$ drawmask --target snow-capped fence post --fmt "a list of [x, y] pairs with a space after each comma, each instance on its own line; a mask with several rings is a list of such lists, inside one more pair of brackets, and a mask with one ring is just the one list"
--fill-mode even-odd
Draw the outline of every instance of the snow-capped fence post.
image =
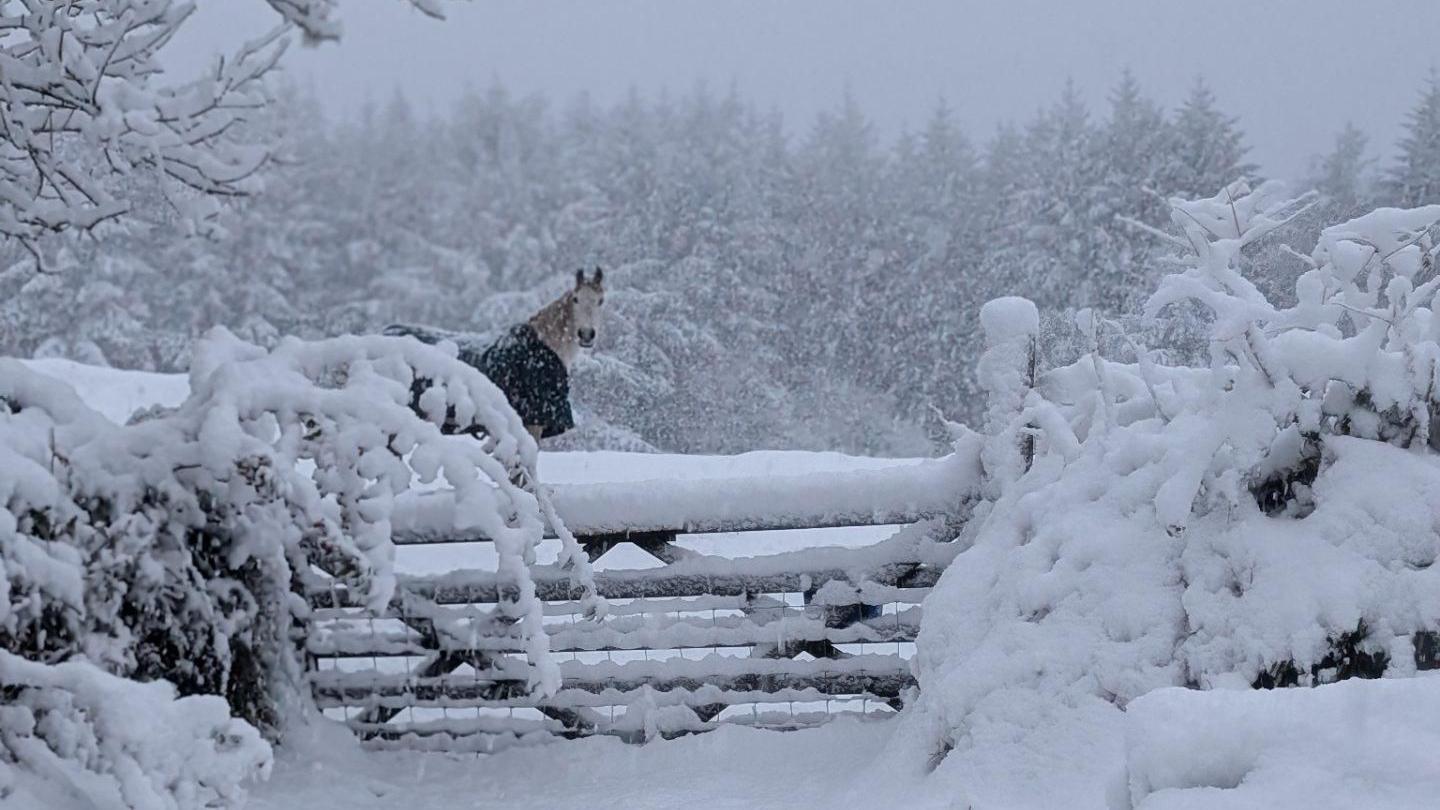
[[1022, 297], [1003, 297], [986, 302], [980, 313], [986, 348], [978, 364], [979, 380], [987, 398], [984, 425], [987, 442], [981, 457], [988, 477], [993, 481], [1001, 482], [1017, 478], [1031, 466], [1035, 451], [1035, 436], [1017, 419], [1024, 411], [1026, 399], [1036, 383], [1039, 319], [1034, 303]]

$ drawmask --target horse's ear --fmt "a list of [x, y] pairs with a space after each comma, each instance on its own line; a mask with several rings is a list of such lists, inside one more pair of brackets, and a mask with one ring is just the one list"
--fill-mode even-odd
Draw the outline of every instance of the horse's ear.
[[581, 269], [577, 269], [575, 276], [576, 287], [577, 289], [583, 285], [585, 281], [584, 276], [584, 271], [582, 267]]
[[593, 281], [595, 285], [600, 285], [603, 280], [603, 268], [596, 266]]

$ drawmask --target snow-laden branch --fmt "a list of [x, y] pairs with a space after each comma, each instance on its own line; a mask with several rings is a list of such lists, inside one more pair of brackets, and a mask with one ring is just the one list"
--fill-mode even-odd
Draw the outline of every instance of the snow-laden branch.
[[[270, 158], [270, 148], [240, 125], [270, 102], [263, 80], [276, 67], [289, 42], [287, 33], [297, 27], [309, 41], [336, 39], [341, 35], [332, 0], [266, 0], [280, 15], [281, 23], [266, 35], [215, 61], [204, 73], [176, 84], [162, 81], [161, 53], [195, 12], [195, 3], [172, 0], [0, 0], [0, 236], [18, 239], [40, 260], [34, 241], [45, 233], [89, 230], [130, 212], [125, 178], [148, 175], [192, 229], [207, 231], [223, 200], [251, 193], [260, 188], [257, 174]], [[441, 17], [441, 0], [408, 0], [427, 15]]]
[[0, 2], [0, 7], [0, 153], [0, 234], [30, 243], [42, 233], [91, 229], [130, 210], [124, 194], [117, 191], [116, 178], [145, 174], [155, 178], [169, 200], [194, 226], [201, 227], [216, 213], [217, 199], [245, 194], [258, 188], [255, 175], [269, 157], [265, 147], [243, 142], [237, 126], [269, 101], [261, 80], [274, 69], [286, 46], [283, 25], [256, 41], [244, 44], [231, 58], [219, 58], [202, 75], [181, 84], [162, 84], [159, 55], [193, 13], [195, 5], [162, 0], [76, 0], [22, 3]]
[[[287, 22], [299, 28], [309, 42], [338, 39], [342, 32], [342, 26], [334, 14], [339, 0], [265, 0]], [[402, 0], [424, 14], [437, 19], [444, 19], [444, 0]]]

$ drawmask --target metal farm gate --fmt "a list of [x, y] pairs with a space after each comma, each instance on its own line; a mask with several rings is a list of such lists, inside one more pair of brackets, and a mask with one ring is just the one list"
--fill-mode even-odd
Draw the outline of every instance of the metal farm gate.
[[[726, 481], [704, 485], [711, 498], [695, 504], [693, 481], [684, 488], [656, 482], [555, 487], [555, 504], [593, 561], [624, 542], [646, 552], [659, 567], [595, 571], [597, 590], [611, 605], [605, 619], [585, 620], [568, 574], [554, 566], [537, 566], [533, 574], [563, 682], [557, 694], [541, 698], [528, 694], [520, 639], [490, 633], [499, 592], [493, 572], [479, 570], [400, 578], [396, 596], [381, 616], [350, 603], [342, 589], [317, 588], [308, 595], [314, 611], [307, 641], [313, 697], [327, 714], [344, 721], [371, 746], [486, 752], [516, 744], [603, 733], [632, 740], [699, 732], [727, 722], [786, 730], [817, 724], [837, 713], [893, 713], [915, 684], [907, 661], [920, 624], [920, 604], [953, 554], [955, 491], [946, 485], [953, 472], [942, 460], [912, 466], [829, 475], [823, 483], [801, 476], [775, 477], [758, 497], [752, 485], [727, 493]], [[723, 534], [721, 541], [742, 544], [749, 533], [892, 525], [891, 537], [859, 547], [816, 547], [754, 557], [701, 555], [676, 543], [683, 536]], [[396, 535], [401, 554], [438, 549], [480, 556], [484, 538]], [[638, 504], [632, 526], [609, 526], [594, 505]]]

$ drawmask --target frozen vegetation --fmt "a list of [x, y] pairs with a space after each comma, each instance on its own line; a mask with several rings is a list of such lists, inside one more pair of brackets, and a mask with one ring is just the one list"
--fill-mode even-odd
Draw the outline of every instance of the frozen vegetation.
[[[1435, 666], [1440, 544], [1440, 467], [1430, 441], [1440, 369], [1433, 232], [1440, 208], [1383, 209], [1324, 231], [1289, 306], [1275, 306], [1235, 269], [1241, 251], [1299, 213], [1304, 204], [1236, 183], [1213, 199], [1175, 204], [1174, 223], [1192, 250], [1183, 268], [1165, 278], [1146, 306], [1153, 316], [1177, 306], [1195, 306], [1210, 329], [1210, 363], [1201, 367], [1115, 363], [1095, 353], [1025, 383], [1030, 359], [1013, 348], [1019, 335], [1035, 334], [1034, 312], [1017, 303], [992, 302], [983, 315], [996, 344], [981, 362], [982, 381], [992, 392], [986, 469], [1004, 477], [956, 541], [965, 546], [927, 600], [916, 665], [922, 692], [888, 756], [935, 767], [933, 775], [981, 807], [1055, 807], [1104, 806], [1127, 758], [1125, 708], [1151, 691], [1168, 687], [1210, 690], [1311, 686], [1348, 678], [1406, 677]], [[1143, 733], [1154, 719], [1130, 726], [1130, 796], [1142, 807], [1254, 806], [1248, 789], [1230, 806], [1150, 790], [1171, 757], [1195, 759], [1179, 745], [1152, 752]], [[1178, 693], [1140, 705], [1198, 714], [1229, 705], [1278, 723], [1301, 697], [1234, 703]], [[1232, 736], [1211, 732], [1203, 745], [1269, 753], [1281, 735], [1252, 740], [1238, 727]], [[1345, 806], [1337, 793], [1315, 804], [1280, 790], [1284, 807]], [[1166, 787], [1234, 788], [1221, 775]], [[1397, 789], [1393, 801], [1416, 800], [1425, 793], [1382, 781], [1374, 790]], [[1426, 679], [1404, 694], [1432, 696], [1440, 680]], [[1234, 783], [1245, 783], [1251, 767], [1238, 752]], [[1369, 693], [1342, 691], [1332, 699], [1360, 701]], [[1416, 769], [1415, 780], [1434, 779], [1434, 767]], [[1013, 416], [1002, 422], [995, 392]], [[1115, 328], [1086, 317], [1087, 329]], [[1266, 769], [1256, 779], [1281, 779]]]
[[[394, 588], [390, 517], [396, 498], [414, 482], [442, 481], [454, 495], [455, 512], [496, 540], [496, 575], [508, 591], [503, 608], [528, 642], [528, 677], [550, 690], [558, 673], [549, 656], [527, 567], [546, 525], [544, 502], [512, 482], [518, 472], [534, 477], [535, 447], [494, 385], [454, 357], [415, 342], [368, 336], [302, 344], [291, 340], [268, 352], [218, 330], [195, 348], [186, 398], [171, 409], [159, 404], [121, 426], [86, 406], [64, 381], [0, 359], [0, 627], [6, 688], [0, 792], [9, 792], [16, 768], [58, 783], [53, 789], [98, 801], [119, 781], [125, 807], [190, 807], [239, 799], [238, 781], [270, 762], [256, 727], [273, 737], [306, 706], [299, 652], [289, 632], [304, 612], [291, 590], [321, 569], [373, 606], [387, 604]], [[156, 714], [179, 717], [165, 738], [137, 748], [124, 717], [94, 707], [126, 700], [127, 688]], [[484, 427], [486, 441], [450, 441], [440, 431], [447, 419]], [[223, 697], [173, 699], [169, 686], [140, 687], [115, 677], [170, 681], [184, 694]], [[98, 401], [133, 398], [151, 380], [140, 376]], [[411, 382], [418, 375], [432, 383], [414, 403]], [[128, 786], [154, 776], [153, 797]], [[214, 744], [214, 757], [188, 750]], [[573, 568], [581, 580], [589, 573], [583, 560]]]

